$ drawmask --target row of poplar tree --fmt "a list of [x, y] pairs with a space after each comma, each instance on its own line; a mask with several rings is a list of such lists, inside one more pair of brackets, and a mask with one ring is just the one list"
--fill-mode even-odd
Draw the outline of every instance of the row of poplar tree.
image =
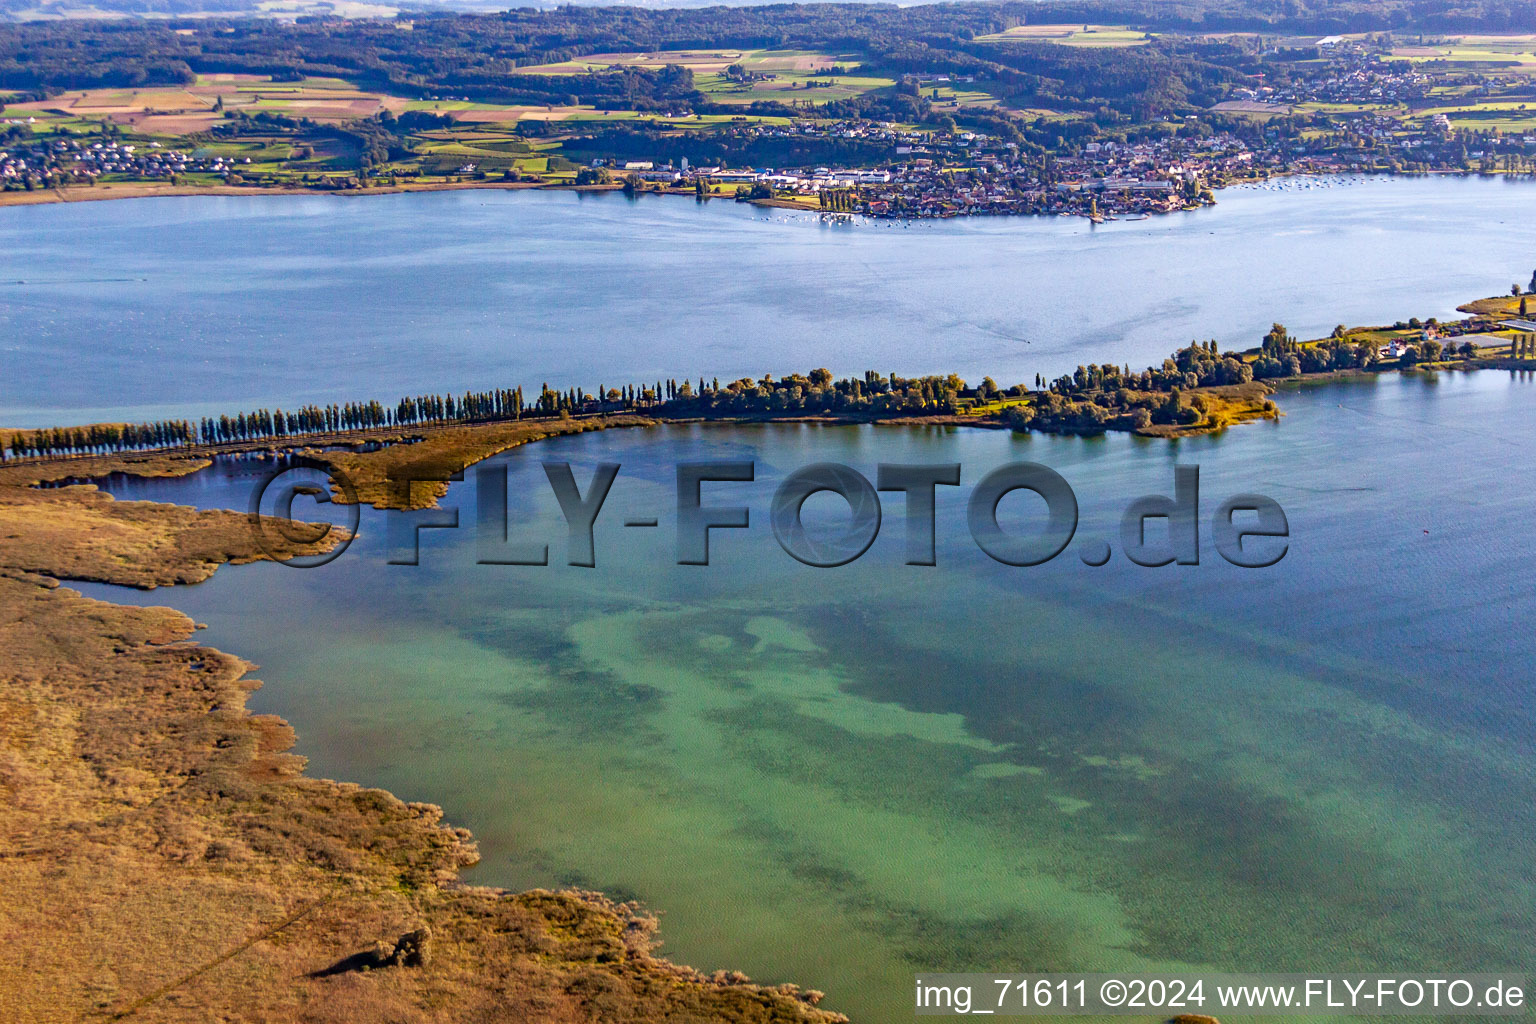
[[392, 408], [379, 402], [307, 405], [292, 411], [260, 409], [231, 416], [205, 417], [195, 423], [185, 420], [164, 420], [138, 424], [102, 424], [14, 431], [0, 450], [0, 459], [147, 450], [290, 438], [363, 429], [465, 422], [491, 422], [566, 415], [582, 411], [612, 411], [657, 405], [657, 395], [675, 396], [689, 386], [672, 380], [649, 387], [632, 385], [606, 391], [600, 386], [595, 396], [575, 388], [556, 392], [544, 384], [536, 401], [527, 404], [522, 387], [457, 395], [433, 394], [402, 398]]

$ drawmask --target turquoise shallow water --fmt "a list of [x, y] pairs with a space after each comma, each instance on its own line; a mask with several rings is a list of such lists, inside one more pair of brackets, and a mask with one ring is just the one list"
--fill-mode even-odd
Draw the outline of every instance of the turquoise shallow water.
[[[143, 595], [87, 586], [113, 599], [172, 604], [211, 626], [199, 639], [261, 663], [255, 707], [291, 719], [314, 771], [437, 802], [478, 835], [485, 858], [473, 879], [508, 886], [579, 884], [642, 900], [662, 912], [666, 951], [681, 961], [826, 989], [829, 1004], [867, 1022], [907, 1018], [913, 973], [924, 970], [1141, 970], [1177, 966], [1233, 970], [1508, 969], [1528, 963], [1533, 951], [1533, 680], [1532, 495], [1536, 381], [1486, 372], [1348, 383], [1280, 395], [1285, 419], [1176, 443], [910, 428], [680, 426], [563, 438], [506, 453], [515, 533], [551, 543], [551, 567], [475, 565], [475, 475], [449, 490], [463, 528], [423, 532], [420, 566], [388, 566], [383, 514], [365, 510], [358, 543], [325, 568], [227, 567], [201, 585]], [[886, 494], [882, 534], [863, 559], [839, 569], [811, 570], [782, 553], [767, 526], [768, 499], [784, 474], [818, 460], [847, 463], [872, 478], [879, 462], [961, 462], [962, 487], [939, 490], [937, 567], [905, 567], [901, 497]], [[1119, 512], [1138, 495], [1171, 491], [1175, 463], [1199, 464], [1204, 517], [1228, 494], [1256, 490], [1285, 507], [1293, 536], [1287, 558], [1268, 570], [1239, 570], [1216, 558], [1205, 524], [1201, 565], [1144, 570], [1116, 555], [1100, 569], [1075, 557], [1082, 540], [1116, 540]], [[1083, 510], [1078, 542], [1049, 566], [1016, 570], [987, 560], [966, 535], [963, 499], [987, 470], [1020, 458], [1048, 464], [1071, 482]], [[707, 502], [751, 506], [752, 528], [715, 533], [710, 567], [673, 565], [674, 465], [701, 457], [754, 459], [755, 483], [710, 485]], [[569, 459], [583, 485], [599, 461], [623, 464], [596, 531], [597, 568], [560, 565], [565, 531], [538, 462]], [[116, 481], [118, 494], [245, 508], [255, 470], [226, 465], [183, 481]], [[836, 521], [837, 507], [824, 495], [806, 506], [814, 521]], [[624, 518], [655, 515], [659, 529], [625, 529]], [[1005, 518], [1025, 522], [1029, 504], [1010, 497]]]

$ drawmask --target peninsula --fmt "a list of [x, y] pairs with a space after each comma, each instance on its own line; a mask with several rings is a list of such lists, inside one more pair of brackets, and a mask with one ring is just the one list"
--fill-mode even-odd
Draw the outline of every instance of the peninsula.
[[[1388, 325], [1351, 327], [1340, 324], [1328, 337], [1299, 341], [1278, 322], [1251, 350], [1222, 352], [1215, 341], [1194, 342], [1142, 371], [1110, 364], [1086, 364], [1053, 380], [1002, 386], [990, 376], [973, 385], [952, 374], [908, 378], [871, 371], [837, 380], [829, 369], [732, 381], [672, 379], [559, 390], [543, 385], [535, 396], [516, 386], [477, 392], [407, 396], [389, 404], [368, 400], [293, 409], [259, 409], [200, 419], [0, 431], [0, 465], [58, 464], [104, 456], [202, 458], [237, 452], [308, 448], [354, 472], [366, 465], [404, 459], [431, 462], [430, 453], [451, 449], [465, 457], [451, 472], [517, 444], [574, 431], [682, 420], [755, 421], [780, 420], [951, 424], [1075, 434], [1123, 431], [1168, 438], [1215, 432], [1245, 421], [1281, 415], [1271, 396], [1276, 385], [1355, 374], [1410, 370], [1536, 369], [1536, 322], [1525, 318], [1536, 299], [1536, 271], [1527, 285], [1513, 283], [1508, 294], [1465, 303], [1460, 321], [1411, 318]], [[317, 449], [403, 441], [422, 442], [401, 450], [338, 455]], [[362, 473], [364, 500], [384, 506], [383, 474]]]

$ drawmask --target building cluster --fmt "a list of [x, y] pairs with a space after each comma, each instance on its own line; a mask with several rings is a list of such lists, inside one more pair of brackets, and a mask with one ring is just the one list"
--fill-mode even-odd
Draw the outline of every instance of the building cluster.
[[1403, 118], [1379, 111], [1368, 111], [1335, 118], [1331, 132], [1289, 144], [1286, 152], [1293, 170], [1347, 171], [1385, 167], [1408, 170], [1488, 171], [1493, 170], [1530, 172], [1536, 164], [1536, 133], [1478, 131], [1455, 127], [1444, 114]]
[[[1044, 160], [1021, 154], [1018, 145], [976, 131], [918, 131], [889, 123], [804, 119], [781, 125], [742, 120], [726, 131], [736, 141], [817, 137], [871, 143], [887, 150], [895, 159], [865, 168], [730, 168], [651, 165], [614, 171], [654, 182], [684, 184], [705, 175], [717, 182], [769, 186], [777, 192], [812, 198], [832, 192], [855, 190], [851, 207], [844, 196], [837, 208], [879, 216], [948, 216], [972, 213], [1054, 212], [1101, 216], [1159, 212], [1202, 201], [1211, 189], [1236, 180], [1295, 172], [1496, 171], [1536, 173], [1536, 134], [1468, 129], [1424, 108], [1435, 105], [1432, 89], [1453, 84], [1462, 99], [1492, 96], [1508, 85], [1474, 69], [1448, 69], [1393, 57], [1379, 40], [1330, 36], [1317, 44], [1325, 60], [1295, 64], [1294, 78], [1267, 80], [1260, 74], [1227, 97], [1298, 118], [1290, 124], [1254, 120], [1245, 125], [1213, 121], [1191, 116], [1194, 130], [1171, 131], [1140, 142], [1099, 135], [1081, 136]], [[918, 76], [922, 86], [945, 76]]]
[[1380, 50], [1362, 41], [1341, 40], [1320, 47], [1329, 58], [1321, 70], [1276, 87], [1259, 85], [1244, 95], [1241, 91], [1232, 98], [1289, 104], [1313, 102], [1365, 104], [1376, 103], [1406, 103], [1426, 98], [1435, 84], [1444, 84], [1444, 75], [1432, 74], [1421, 65], [1408, 60], [1385, 60]]
[[1104, 218], [1167, 212], [1209, 200], [1208, 181], [1248, 175], [1271, 161], [1259, 159], [1243, 140], [1225, 132], [1198, 139], [1172, 135], [1150, 142], [1124, 143], [1107, 140], [1089, 142], [1076, 153], [1044, 159], [1022, 155], [1017, 144], [976, 132], [925, 133], [904, 130], [890, 124], [805, 122], [786, 126], [750, 126], [741, 130], [781, 136], [817, 131], [890, 143], [896, 160], [875, 167], [737, 168], [645, 161], [593, 161], [616, 176], [675, 187], [694, 185], [700, 180], [743, 187], [766, 186], [776, 195], [815, 200], [824, 208], [878, 217], [921, 218], [985, 214], [1052, 213]]
[[955, 170], [927, 162], [903, 166], [888, 182], [859, 185], [849, 209], [875, 217], [922, 218], [996, 214], [1053, 214], [1109, 218], [1119, 215], [1147, 215], [1180, 209], [1199, 195], [1193, 176], [1087, 176], [1061, 180], [1030, 167], [1000, 162]]
[[133, 179], [165, 180], [184, 173], [201, 173], [226, 176], [236, 172], [236, 159], [164, 149], [159, 142], [137, 143], [112, 140], [96, 141], [60, 137], [24, 138], [0, 146], [0, 180], [7, 189], [28, 188], [60, 182], [92, 182], [105, 175], [115, 175]]

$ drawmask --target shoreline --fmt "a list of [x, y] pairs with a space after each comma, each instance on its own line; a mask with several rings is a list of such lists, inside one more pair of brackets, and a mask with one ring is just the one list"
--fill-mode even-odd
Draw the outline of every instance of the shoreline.
[[[567, 419], [533, 418], [494, 422], [444, 422], [411, 427], [389, 426], [298, 436], [288, 440], [269, 438], [101, 454], [61, 454], [10, 458], [0, 463], [0, 488], [9, 479], [24, 482], [28, 487], [86, 485], [117, 472], [138, 476], [178, 476], [198, 470], [176, 468], [186, 461], [208, 465], [212, 459], [249, 455], [269, 457], [306, 457], [345, 473], [356, 490], [357, 502], [381, 509], [414, 510], [429, 509], [447, 488], [447, 477], [512, 448], [550, 438], [589, 431], [675, 424], [730, 425], [819, 424], [831, 426], [952, 427], [993, 430], [1017, 429], [1003, 420], [989, 415], [944, 413], [879, 416], [836, 414], [688, 416], [651, 415], [640, 409], [631, 413], [584, 414]], [[1101, 431], [1168, 440], [1205, 435], [1258, 419], [1279, 418], [1252, 408], [1221, 422]], [[423, 474], [409, 479], [410, 489], [403, 492], [389, 486], [392, 477], [414, 472]], [[0, 445], [13, 433], [27, 434], [33, 428], [0, 428]], [[1040, 433], [1074, 435], [1080, 431], [1035, 427]], [[350, 496], [336, 491], [332, 500], [350, 504]], [[1223, 390], [1218, 386], [1190, 391], [1189, 395]], [[1252, 389], [1267, 396], [1274, 390], [1267, 384]]]
[[[418, 511], [431, 508], [448, 487], [449, 477], [515, 447], [557, 437], [600, 430], [676, 425], [761, 426], [800, 424], [910, 428], [965, 428], [987, 430], [1020, 430], [999, 417], [975, 414], [896, 415], [883, 417], [837, 414], [690, 416], [647, 415], [643, 410], [619, 414], [587, 414], [566, 419], [536, 418], [495, 422], [456, 422], [354, 429], [300, 436], [286, 440], [269, 438], [100, 454], [59, 454], [10, 458], [0, 463], [0, 495], [10, 486], [48, 494], [72, 488], [96, 489], [96, 482], [115, 474], [147, 478], [189, 475], [211, 466], [217, 459], [239, 457], [305, 457], [347, 475], [356, 495], [333, 489], [332, 501], [365, 504], [380, 510]], [[1482, 358], [1459, 363], [1338, 370], [1259, 382], [1194, 389], [1186, 395], [1245, 389], [1266, 397], [1288, 390], [1370, 379], [1389, 374], [1420, 374], [1425, 372], [1536, 371], [1536, 366], [1509, 359]], [[1242, 409], [1229, 419], [1192, 425], [1153, 425], [1137, 430], [1105, 429], [1094, 432], [1036, 426], [1022, 429], [1054, 436], [1086, 436], [1115, 433], [1152, 440], [1173, 440], [1217, 434], [1249, 422], [1283, 419], [1283, 409], [1270, 412]], [[393, 475], [403, 478], [412, 471], [424, 474], [408, 478], [409, 490], [389, 487]], [[11, 433], [27, 433], [34, 428], [0, 428], [0, 446]]]
[[[403, 802], [386, 791], [307, 776], [287, 721], [249, 711], [253, 663], [190, 640], [199, 626], [177, 609], [94, 600], [60, 583], [78, 579], [148, 588], [204, 580], [222, 565], [273, 557], [255, 549], [246, 515], [153, 502], [117, 501], [90, 485], [38, 490], [16, 468], [0, 472], [0, 611], [9, 650], [0, 677], [0, 790], [13, 810], [0, 839], [0, 926], [10, 924], [12, 954], [0, 968], [0, 999], [20, 1021], [121, 1019], [152, 1006], [155, 1021], [235, 1019], [256, 1004], [284, 1019], [512, 1020], [558, 1024], [619, 1016], [638, 1022], [698, 1014], [715, 1021], [838, 1024], [847, 1017], [816, 1008], [823, 994], [789, 984], [758, 986], [736, 971], [700, 972], [656, 956], [657, 919], [646, 910], [583, 890], [513, 892], [463, 883], [459, 872], [479, 860], [471, 834], [447, 825], [437, 805]], [[208, 468], [208, 459], [161, 459], [149, 465], [101, 457], [96, 470], [182, 476]], [[291, 546], [291, 555], [324, 550], [342, 539], [326, 534]], [[126, 926], [135, 941], [100, 944]]]
[[87, 202], [174, 197], [219, 196], [253, 197], [268, 196], [308, 196], [350, 198], [408, 193], [490, 189], [511, 191], [532, 190], [568, 191], [617, 191], [606, 187], [561, 186], [524, 182], [476, 182], [436, 183], [413, 186], [407, 185], [381, 186], [350, 190], [288, 187], [251, 187], [224, 185], [181, 186], [147, 182], [118, 182], [89, 186], [67, 186], [29, 191], [0, 192], [0, 208], [11, 206], [57, 205]]
[[[150, 181], [126, 181], [92, 185], [68, 185], [30, 191], [0, 191], [0, 208], [15, 206], [60, 205], [72, 203], [154, 198], [210, 196], [258, 197], [265, 196], [326, 196], [347, 199], [365, 198], [371, 196], [470, 190], [583, 192], [623, 192], [622, 184], [584, 185], [544, 182], [479, 181], [381, 185], [355, 189], [329, 189], [286, 186], [179, 185]], [[1409, 178], [1458, 177], [1495, 178], [1512, 176], [1510, 172], [1483, 174], [1476, 171], [1433, 170], [1404, 172], [1330, 170], [1326, 171], [1294, 170], [1253, 178], [1243, 178], [1212, 188], [1216, 194], [1232, 188], [1278, 180], [1339, 177], [1352, 178], [1396, 177]], [[881, 220], [914, 221], [1010, 216], [1022, 218], [1072, 216], [1098, 223], [1109, 218], [1094, 218], [1085, 213], [1040, 212], [1001, 214], [960, 214], [943, 218], [864, 217]], [[776, 197], [743, 201], [746, 205], [814, 214], [825, 212], [807, 200]], [[697, 199], [694, 189], [642, 189], [636, 195], [655, 195]], [[1204, 209], [1219, 203], [1201, 203], [1153, 213], [1145, 219]], [[738, 202], [733, 196], [715, 195], [707, 201]], [[1115, 217], [1116, 222], [1139, 222], [1143, 217]]]
[[[447, 478], [510, 448], [553, 437], [596, 430], [676, 424], [727, 425], [818, 424], [831, 426], [950, 427], [996, 430], [1021, 430], [1061, 436], [1119, 433], [1150, 439], [1172, 440], [1216, 434], [1250, 422], [1281, 419], [1285, 413], [1268, 397], [1284, 390], [1373, 378], [1387, 374], [1418, 374], [1426, 372], [1536, 371], [1536, 363], [1500, 357], [1478, 357], [1458, 362], [1342, 369], [1235, 385], [1216, 385], [1187, 390], [1185, 396], [1239, 393], [1239, 401], [1210, 421], [1194, 424], [1155, 424], [1137, 429], [1107, 428], [1084, 430], [1046, 425], [1015, 426], [993, 414], [940, 413], [880, 416], [837, 413], [778, 415], [667, 415], [642, 409], [619, 413], [586, 413], [563, 419], [547, 417], [481, 422], [462, 421], [349, 429], [281, 438], [268, 438], [102, 453], [10, 457], [0, 462], [0, 488], [19, 483], [27, 487], [87, 485], [114, 473], [145, 477], [182, 475], [199, 470], [221, 456], [306, 457], [346, 473], [357, 490], [357, 501], [381, 509], [416, 510], [430, 508], [447, 488]], [[404, 497], [387, 488], [392, 473], [403, 476], [408, 471], [422, 472]], [[13, 435], [56, 428], [0, 428], [0, 448]], [[350, 498], [337, 490], [332, 499], [346, 505]], [[413, 486], [430, 484], [428, 497]]]

